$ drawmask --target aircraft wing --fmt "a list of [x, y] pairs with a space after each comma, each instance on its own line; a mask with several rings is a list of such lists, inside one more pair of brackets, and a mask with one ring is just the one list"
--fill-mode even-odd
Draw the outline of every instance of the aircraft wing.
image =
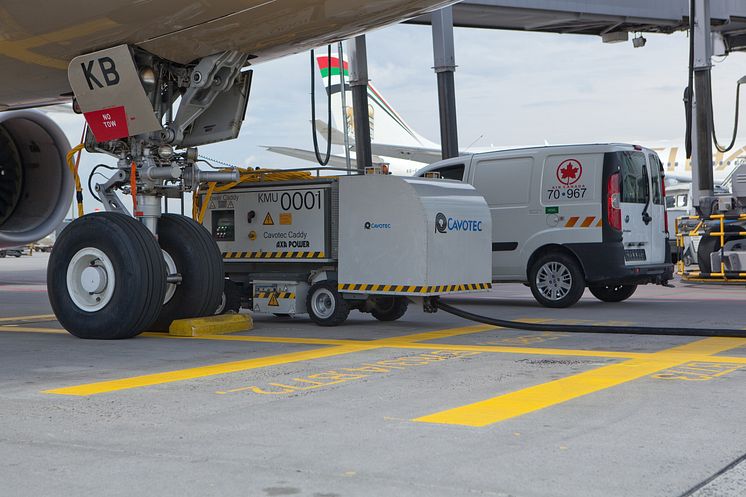
[[0, 109], [19, 108], [62, 101], [71, 97], [67, 76], [68, 63], [79, 55], [124, 44], [139, 47], [166, 60], [182, 64], [190, 64], [204, 57], [228, 50], [235, 50], [249, 55], [252, 64], [280, 57], [341, 40], [451, 4], [455, 0], [346, 0], [342, 3], [323, 0], [167, 0], [136, 2], [132, 0], [108, 0], [104, 2], [85, 0], [28, 0], [24, 2], [4, 2], [0, 14], [0, 72], [4, 78], [0, 90]]
[[[314, 152], [297, 148], [273, 146], [267, 146], [266, 149], [271, 152], [311, 162], [318, 163]], [[345, 169], [347, 166], [345, 157], [342, 156], [332, 155], [328, 165], [330, 167]], [[351, 159], [351, 167], [355, 170], [357, 167], [355, 159]]]
[[419, 147], [403, 146], [386, 144], [372, 143], [372, 152], [378, 156], [396, 158], [429, 164], [442, 160], [442, 153], [440, 149]]
[[[331, 139], [332, 145], [344, 145], [344, 133], [332, 126], [331, 135]], [[321, 120], [316, 120], [314, 124], [317, 132], [325, 141], [327, 139], [328, 133], [327, 123]], [[354, 139], [351, 137], [348, 139], [350, 146], [354, 146]]]

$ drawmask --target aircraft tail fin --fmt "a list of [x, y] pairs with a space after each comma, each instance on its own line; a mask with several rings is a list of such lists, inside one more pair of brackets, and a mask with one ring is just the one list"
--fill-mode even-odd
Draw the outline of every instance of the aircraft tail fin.
[[[368, 87], [369, 114], [371, 133], [371, 140], [376, 143], [381, 143], [430, 148], [439, 146], [420, 135], [410, 127], [374, 86], [369, 82]], [[332, 92], [332, 113], [334, 126], [338, 129], [343, 129], [346, 119], [352, 141], [354, 139], [354, 119], [352, 107], [352, 96], [349, 84], [349, 66], [347, 61], [340, 62], [338, 56], [318, 56], [317, 62], [326, 90]], [[346, 107], [342, 110], [341, 93], [344, 89], [345, 93]]]

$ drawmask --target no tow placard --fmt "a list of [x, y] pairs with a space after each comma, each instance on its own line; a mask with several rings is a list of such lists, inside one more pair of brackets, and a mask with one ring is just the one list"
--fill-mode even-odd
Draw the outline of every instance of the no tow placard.
[[142, 85], [128, 45], [122, 45], [73, 58], [68, 68], [68, 78], [73, 92], [89, 126], [99, 142], [109, 141], [139, 134], [160, 130], [161, 126], [154, 114], [152, 105]]

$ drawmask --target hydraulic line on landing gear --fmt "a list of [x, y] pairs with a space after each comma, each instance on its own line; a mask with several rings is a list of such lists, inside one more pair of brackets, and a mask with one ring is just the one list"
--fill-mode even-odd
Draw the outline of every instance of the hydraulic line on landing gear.
[[647, 335], [660, 335], [677, 336], [746, 338], [746, 329], [712, 329], [690, 328], [652, 327], [628, 326], [586, 325], [572, 325], [531, 323], [507, 320], [479, 315], [460, 309], [444, 303], [438, 299], [434, 302], [436, 308], [465, 319], [481, 323], [500, 327], [532, 331], [566, 332], [573, 333], [601, 333]]

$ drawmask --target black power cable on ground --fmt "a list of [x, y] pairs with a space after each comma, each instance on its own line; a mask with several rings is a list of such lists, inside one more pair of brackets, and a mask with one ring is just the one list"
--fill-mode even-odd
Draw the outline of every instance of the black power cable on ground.
[[[311, 113], [312, 117], [311, 121], [314, 151], [317, 162], [322, 166], [326, 166], [330, 162], [331, 156], [331, 150], [332, 132], [331, 128], [332, 112], [332, 84], [331, 86], [332, 70], [331, 63], [332, 49], [331, 45], [328, 45], [328, 71], [327, 76], [329, 79], [329, 84], [326, 88], [328, 100], [327, 137], [327, 144], [325, 156], [323, 158], [320, 153], [316, 128], [316, 109], [315, 86], [316, 63], [315, 58], [315, 50], [310, 50], [311, 74], [310, 82], [311, 86]], [[340, 67], [340, 71], [342, 82], [344, 83], [344, 76], [342, 67]], [[344, 85], [342, 90], [344, 92]]]
[[437, 308], [446, 312], [465, 319], [493, 326], [531, 331], [581, 333], [600, 333], [646, 335], [688, 336], [701, 337], [713, 337], [746, 338], [746, 329], [711, 329], [689, 328], [641, 327], [637, 326], [571, 325], [545, 324], [505, 320], [491, 317], [478, 315], [449, 305], [437, 300], [435, 304]]

